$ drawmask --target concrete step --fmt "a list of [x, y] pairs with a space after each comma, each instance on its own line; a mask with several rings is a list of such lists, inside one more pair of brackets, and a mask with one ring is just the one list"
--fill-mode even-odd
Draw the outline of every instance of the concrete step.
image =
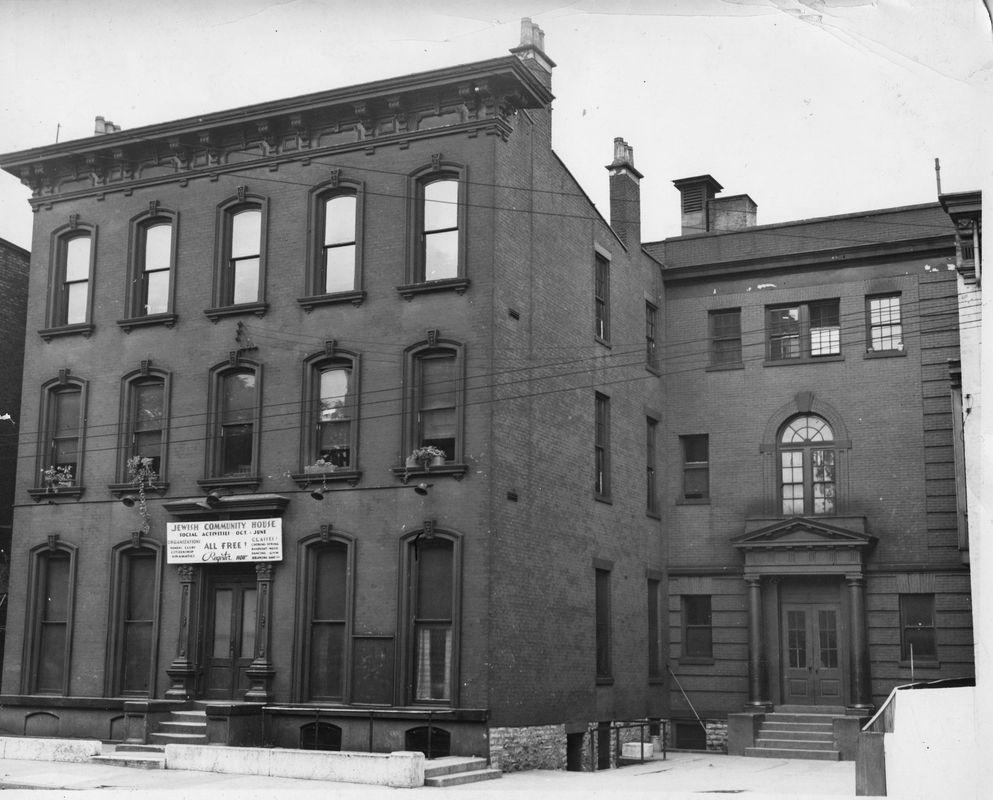
[[803, 714], [825, 714], [835, 716], [844, 716], [846, 712], [845, 706], [787, 704], [774, 707], [774, 713]]
[[487, 768], [478, 770], [464, 771], [432, 777], [425, 777], [425, 786], [442, 788], [496, 779], [502, 777], [502, 772], [498, 769]]
[[425, 777], [438, 777], [463, 772], [483, 770], [488, 767], [486, 759], [478, 757], [470, 757], [451, 756], [429, 760], [425, 767]]
[[175, 719], [180, 719], [199, 720], [206, 723], [206, 712], [203, 710], [184, 710], [180, 711], [174, 711], [170, 712], [170, 716]]
[[820, 731], [789, 729], [785, 729], [777, 727], [767, 727], [761, 725], [757, 734], [757, 738], [762, 739], [804, 740], [833, 742], [834, 736], [833, 731], [829, 730], [825, 731]]
[[154, 732], [149, 735], [149, 739], [154, 743], [163, 745], [168, 744], [208, 744], [208, 740], [205, 733], [200, 734], [188, 733], [174, 733]]
[[790, 759], [802, 759], [840, 761], [840, 753], [836, 750], [783, 749], [768, 747], [746, 747], [745, 756], [756, 757]]
[[797, 713], [793, 714], [784, 714], [777, 711], [765, 714], [765, 722], [817, 723], [826, 724], [833, 724], [833, 720], [840, 715], [826, 714], [816, 714], [812, 713], [808, 714]]
[[142, 752], [122, 752], [91, 757], [92, 762], [108, 765], [144, 769], [165, 769], [165, 753]]
[[115, 745], [114, 752], [118, 753], [127, 752], [164, 753], [164, 747], [159, 745], [149, 744], [135, 744], [123, 743]]
[[205, 732], [207, 727], [206, 722], [188, 721], [182, 721], [168, 720], [160, 723], [160, 729], [164, 732]]
[[760, 736], [756, 740], [755, 747], [778, 749], [797, 749], [820, 750], [832, 750], [834, 744], [833, 740], [790, 739], [770, 738]]
[[796, 722], [780, 720], [775, 720], [769, 721], [768, 719], [760, 723], [760, 727], [772, 729], [819, 732], [833, 732], [833, 722]]

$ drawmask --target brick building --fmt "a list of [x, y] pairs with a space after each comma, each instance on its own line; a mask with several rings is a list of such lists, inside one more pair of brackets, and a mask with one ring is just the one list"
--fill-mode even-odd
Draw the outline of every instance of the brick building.
[[730, 722], [728, 749], [739, 754], [754, 744], [783, 748], [791, 720], [762, 716], [773, 707], [810, 706], [839, 718], [827, 748], [853, 758], [855, 720], [866, 717], [898, 683], [973, 675], [967, 530], [956, 496], [956, 476], [963, 466], [961, 397], [954, 371], [959, 346], [954, 229], [937, 203], [757, 227], [755, 202], [747, 195], [719, 197], [721, 185], [708, 174], [677, 181], [683, 212], [683, 234], [645, 247], [664, 264], [665, 363], [663, 453], [668, 589], [669, 660], [677, 679], [668, 691], [677, 743], [702, 745], [703, 733], [689, 706], [699, 712], [711, 734]]
[[550, 147], [551, 70], [539, 29], [525, 20], [521, 45], [506, 57], [124, 131], [98, 117], [96, 136], [1, 156], [2, 167], [30, 185], [35, 216], [23, 410], [10, 627], [0, 727], [14, 734], [139, 739], [190, 728], [188, 712], [213, 704], [194, 730], [215, 742], [490, 755], [505, 768], [608, 762], [609, 722], [662, 716], [662, 543], [658, 510], [646, 487], [646, 446], [661, 422], [656, 341], [660, 268], [640, 249], [638, 179], [629, 146], [617, 140], [611, 165], [613, 227], [603, 220]]
[[15, 477], [17, 453], [17, 427], [21, 420], [20, 409], [27, 301], [29, 252], [10, 242], [0, 238], [0, 655], [2, 655], [7, 605], [9, 563], [13, 510], [15, 499]]

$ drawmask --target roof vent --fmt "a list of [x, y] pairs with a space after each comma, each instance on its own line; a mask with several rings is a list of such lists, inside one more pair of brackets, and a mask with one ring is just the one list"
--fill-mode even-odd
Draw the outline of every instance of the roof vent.
[[118, 132], [122, 129], [120, 126], [115, 124], [111, 121], [107, 120], [102, 116], [96, 116], [95, 118], [94, 135], [103, 135]]

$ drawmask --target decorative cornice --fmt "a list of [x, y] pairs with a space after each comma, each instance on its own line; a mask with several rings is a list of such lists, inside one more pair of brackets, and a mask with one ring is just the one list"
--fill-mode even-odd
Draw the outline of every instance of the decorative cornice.
[[[515, 57], [510, 56], [291, 98], [0, 155], [0, 166], [30, 187], [35, 195], [59, 195], [58, 182], [68, 176], [77, 182], [81, 163], [91, 175], [94, 187], [106, 184], [112, 171], [117, 181], [124, 181], [123, 175], [140, 174], [141, 165], [160, 165], [163, 153], [183, 171], [222, 166], [227, 152], [261, 146], [260, 160], [274, 157], [291, 141], [295, 152], [307, 149], [319, 138], [319, 131], [341, 133], [362, 124], [367, 136], [378, 130], [392, 131], [392, 136], [407, 136], [418, 133], [434, 134], [457, 126], [432, 127], [424, 131], [410, 130], [427, 115], [414, 113], [436, 108], [441, 115], [461, 109], [462, 123], [476, 121], [479, 114], [467, 100], [478, 85], [484, 87], [490, 116], [505, 116], [518, 108], [546, 107], [552, 100], [552, 93]], [[232, 168], [245, 169], [244, 161]]]

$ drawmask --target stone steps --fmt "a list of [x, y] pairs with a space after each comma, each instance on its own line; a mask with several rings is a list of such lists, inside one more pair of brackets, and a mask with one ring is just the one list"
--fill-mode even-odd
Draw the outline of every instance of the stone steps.
[[206, 712], [202, 710], [190, 710], [186, 711], [174, 711], [170, 713], [170, 719], [159, 724], [159, 730], [150, 734], [149, 738], [151, 742], [161, 745], [168, 744], [208, 744]]
[[112, 752], [106, 752], [91, 759], [92, 762], [108, 765], [142, 769], [165, 769], [165, 758], [164, 747], [155, 745], [129, 744], [118, 744]]
[[480, 758], [448, 757], [431, 760], [425, 768], [425, 786], [441, 788], [495, 779], [502, 777], [502, 772], [498, 769], [488, 767], [486, 759]]
[[840, 752], [835, 748], [834, 719], [844, 715], [844, 707], [798, 706], [789, 705], [776, 707], [774, 711], [766, 714], [757, 731], [754, 746], [745, 748], [745, 755], [753, 757], [833, 760], [840, 760]]

